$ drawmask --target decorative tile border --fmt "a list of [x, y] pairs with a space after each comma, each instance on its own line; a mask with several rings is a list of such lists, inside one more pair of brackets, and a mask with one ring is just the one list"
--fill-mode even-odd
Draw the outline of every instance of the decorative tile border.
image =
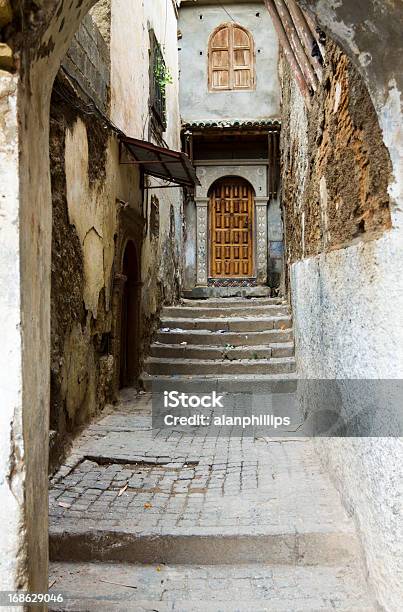
[[196, 198], [196, 202], [197, 214], [196, 218], [197, 226], [197, 242], [196, 249], [197, 259], [196, 263], [197, 271], [196, 277], [197, 281], [197, 285], [207, 285], [207, 280], [208, 274], [207, 270], [208, 262], [208, 242], [207, 244], [208, 236], [208, 204], [209, 200], [205, 198]]
[[238, 279], [232, 278], [208, 278], [208, 286], [217, 287], [246, 287], [257, 286], [257, 278], [242, 278]]
[[265, 283], [267, 279], [267, 260], [268, 256], [267, 249], [268, 251], [267, 238], [267, 201], [262, 202], [256, 202], [255, 206], [256, 216], [256, 234], [255, 238], [256, 242], [256, 270], [259, 283]]

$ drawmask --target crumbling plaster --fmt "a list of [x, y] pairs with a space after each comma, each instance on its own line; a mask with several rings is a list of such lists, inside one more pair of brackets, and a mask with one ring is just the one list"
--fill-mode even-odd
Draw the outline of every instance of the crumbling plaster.
[[[112, 295], [116, 276], [121, 273], [123, 253], [116, 243], [118, 233], [126, 230], [118, 225], [122, 208], [130, 209], [141, 219], [141, 193], [139, 185], [139, 172], [137, 168], [119, 164], [119, 147], [117, 138], [108, 134], [95, 118], [90, 121], [85, 117], [73, 112], [55, 99], [52, 104], [51, 161], [52, 168], [53, 228], [55, 242], [52, 254], [52, 386], [51, 424], [59, 435], [59, 447], [66, 443], [66, 435], [104, 407], [104, 403], [112, 399], [116, 391], [119, 347], [112, 339], [115, 334], [115, 322], [119, 315], [120, 303], [114, 303]], [[141, 232], [131, 236], [140, 246], [142, 239]], [[70, 282], [74, 283], [74, 297], [68, 291]], [[69, 248], [76, 242], [75, 249]]]
[[[87, 129], [81, 119], [77, 119], [71, 130], [67, 130], [65, 142], [65, 169], [68, 212], [70, 224], [75, 227], [82, 246], [84, 258], [84, 301], [86, 310], [91, 312], [96, 319], [100, 291], [105, 286], [110, 289], [110, 278], [111, 268], [104, 270], [104, 251], [106, 261], [113, 262], [114, 248], [113, 236], [117, 220], [110, 224], [105, 223], [105, 215], [112, 202], [105, 191], [111, 186], [101, 183], [90, 189], [88, 171], [88, 150]], [[104, 234], [107, 230], [109, 234], [108, 239], [104, 240]]]
[[[54, 315], [53, 336], [52, 375], [53, 421], [61, 434], [86, 420], [103, 406], [109, 387], [119, 385], [119, 313], [121, 296], [118, 290], [124, 250], [121, 233], [135, 242], [140, 261], [142, 244], [140, 279], [144, 279], [139, 318], [144, 322], [139, 347], [142, 358], [152, 333], [152, 325], [162, 300], [169, 302], [177, 298], [181, 272], [181, 200], [179, 188], [159, 192], [157, 241], [153, 240], [149, 228], [143, 237], [143, 225], [128, 234], [129, 228], [122, 222], [122, 212], [132, 213], [140, 220], [143, 213], [150, 215], [151, 188], [147, 192], [143, 202], [139, 168], [134, 165], [121, 165], [118, 139], [100, 125], [94, 116], [91, 121], [83, 114], [67, 120], [71, 113], [67, 108], [58, 110], [59, 115], [65, 113], [64, 160], [66, 207], [69, 225], [77, 235], [83, 271], [82, 299], [85, 311], [78, 324], [71, 320], [60, 328]], [[136, 13], [128, 15], [126, 4], [114, 1], [111, 13], [111, 67], [112, 121], [133, 137], [149, 138], [148, 87], [149, 64], [147, 27], [153, 27], [158, 37], [166, 37], [165, 51], [174, 62], [176, 55], [176, 31], [170, 22], [176, 19], [175, 13], [167, 13], [167, 26], [171, 29], [165, 33], [165, 4], [161, 3], [146, 15], [143, 4]], [[177, 145], [179, 135], [177, 89], [174, 83], [167, 92], [167, 107], [168, 129], [164, 136], [172, 147]], [[128, 20], [140, 38], [146, 31], [147, 36], [134, 52], [141, 55], [127, 59], [127, 46], [121, 48], [121, 29]], [[65, 296], [53, 294], [55, 310], [64, 304]], [[109, 19], [109, 13], [97, 14], [98, 25], [101, 19]], [[146, 86], [140, 92], [136, 84], [147, 80]], [[99, 339], [108, 336], [101, 353]], [[102, 366], [107, 360], [109, 370], [113, 359], [113, 373]], [[150, 185], [160, 182], [149, 180]], [[108, 355], [101, 354], [108, 349]], [[86, 362], [87, 370], [82, 367]]]
[[393, 166], [394, 178], [389, 187], [389, 192], [394, 202], [392, 209], [393, 223], [395, 227], [402, 225], [403, 205], [403, 127], [403, 75], [401, 69], [401, 59], [403, 52], [403, 40], [401, 34], [401, 24], [403, 20], [403, 4], [398, 0], [389, 0], [386, 4], [375, 0], [361, 0], [353, 2], [340, 0], [297, 0], [301, 7], [309, 10], [318, 22], [345, 51], [362, 75], [373, 102]]

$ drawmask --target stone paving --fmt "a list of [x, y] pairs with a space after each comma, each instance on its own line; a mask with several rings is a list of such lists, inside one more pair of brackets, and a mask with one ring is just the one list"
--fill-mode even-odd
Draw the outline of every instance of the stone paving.
[[367, 597], [363, 595], [364, 584], [359, 578], [359, 568], [353, 565], [334, 568], [277, 567], [249, 565], [233, 566], [222, 565], [208, 566], [148, 566], [121, 564], [62, 564], [56, 563], [52, 565], [51, 582], [56, 581], [52, 590], [66, 592], [70, 595], [61, 607], [51, 609], [62, 610], [160, 612], [333, 612], [375, 612]]
[[52, 479], [50, 494], [50, 544], [53, 590], [68, 593], [68, 599], [59, 610], [181, 610], [185, 612], [196, 610], [226, 611], [266, 610], [282, 612], [341, 610], [353, 612], [374, 610], [361, 566], [360, 549], [353, 522], [344, 509], [308, 438], [226, 437], [222, 436], [186, 435], [170, 430], [151, 430], [151, 395], [128, 390], [122, 396], [119, 406], [88, 427], [76, 441], [66, 462]]
[[153, 435], [150, 416], [151, 395], [145, 394], [135, 398], [128, 397], [118, 410], [87, 429], [75, 446], [67, 462], [53, 479], [50, 494], [50, 516], [52, 525], [67, 524], [70, 519], [77, 525], [80, 521], [91, 522], [96, 526], [119, 527], [126, 521], [139, 532], [172, 531], [179, 533], [212, 532], [267, 533], [310, 531], [354, 532], [353, 524], [343, 509], [337, 495], [321, 465], [309, 439], [299, 438], [276, 439], [243, 437], [210, 437], [182, 435], [161, 430]]

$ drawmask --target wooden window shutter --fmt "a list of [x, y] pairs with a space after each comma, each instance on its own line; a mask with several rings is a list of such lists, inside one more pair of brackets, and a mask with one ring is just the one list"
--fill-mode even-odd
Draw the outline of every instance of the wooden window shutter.
[[233, 79], [233, 89], [251, 89], [253, 85], [253, 76], [252, 72], [253, 66], [253, 52], [251, 35], [243, 29], [235, 25], [232, 28], [232, 57]]
[[226, 90], [230, 89], [230, 30], [229, 26], [224, 26], [217, 30], [213, 35], [210, 41], [209, 58], [209, 76], [210, 88], [214, 90]]
[[250, 33], [239, 25], [230, 23], [231, 24], [224, 24], [214, 31], [210, 38], [208, 56], [208, 67], [209, 89], [212, 91], [229, 90], [249, 90], [254, 88], [254, 58], [253, 39]]

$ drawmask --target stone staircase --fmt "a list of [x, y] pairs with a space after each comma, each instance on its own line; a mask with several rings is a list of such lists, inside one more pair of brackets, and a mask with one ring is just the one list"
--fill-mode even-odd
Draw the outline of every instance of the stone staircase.
[[163, 308], [161, 319], [161, 326], [150, 349], [150, 354], [145, 363], [142, 381], [146, 389], [150, 389], [154, 381], [163, 380], [173, 376], [177, 379], [185, 379], [191, 377], [193, 381], [207, 379], [248, 381], [252, 382], [295, 377], [295, 365], [292, 320], [289, 306], [283, 298], [229, 298], [217, 299], [211, 298], [206, 300], [183, 299], [181, 305]]
[[347, 514], [310, 438], [293, 428], [289, 437], [269, 437], [267, 431], [259, 435], [227, 435], [218, 427], [201, 434], [195, 430], [187, 433], [155, 426], [153, 415], [155, 396], [163, 388], [201, 385], [204, 390], [208, 383], [240, 401], [240, 393], [282, 394], [279, 410], [291, 410], [296, 382], [292, 320], [289, 307], [283, 299], [259, 298], [184, 300], [180, 305], [165, 308], [142, 375], [144, 387], [153, 394], [124, 389], [115, 410], [89, 426], [74, 443], [69, 459], [52, 481], [50, 496], [50, 575], [51, 593], [63, 593], [66, 601], [49, 605], [53, 612], [72, 610], [79, 612], [252, 612], [375, 612], [378, 608], [371, 588], [367, 583], [360, 544], [352, 517]]

